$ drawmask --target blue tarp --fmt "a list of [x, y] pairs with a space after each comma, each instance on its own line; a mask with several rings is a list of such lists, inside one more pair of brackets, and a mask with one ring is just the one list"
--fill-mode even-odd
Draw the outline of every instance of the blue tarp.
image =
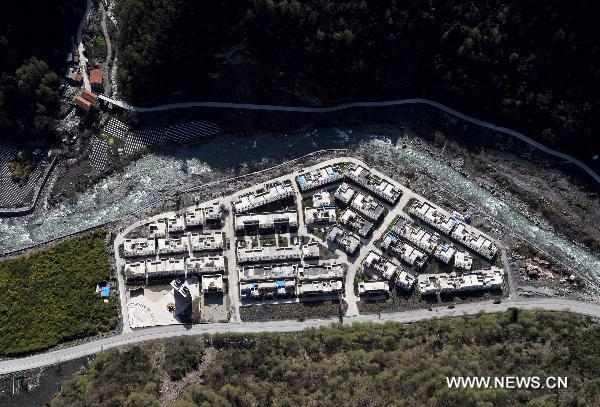
[[108, 286], [106, 286], [102, 288], [101, 293], [101, 297], [109, 297], [110, 295], [110, 287]]
[[285, 287], [285, 282], [283, 281], [277, 281], [276, 283], [277, 287]]

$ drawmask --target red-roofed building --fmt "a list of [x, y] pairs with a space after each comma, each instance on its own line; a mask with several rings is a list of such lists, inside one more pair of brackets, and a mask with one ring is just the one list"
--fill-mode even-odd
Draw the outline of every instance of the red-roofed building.
[[93, 89], [97, 90], [102, 91], [103, 87], [103, 75], [102, 70], [95, 68], [97, 69], [92, 69], [90, 72], [90, 84], [92, 88]]
[[92, 103], [94, 103], [96, 102], [98, 98], [97, 95], [92, 92], [84, 89], [81, 95], [83, 98]]
[[91, 109], [92, 105], [92, 103], [81, 96], [76, 96], [74, 99], [74, 101], [77, 107], [78, 107], [85, 111], [89, 111]]

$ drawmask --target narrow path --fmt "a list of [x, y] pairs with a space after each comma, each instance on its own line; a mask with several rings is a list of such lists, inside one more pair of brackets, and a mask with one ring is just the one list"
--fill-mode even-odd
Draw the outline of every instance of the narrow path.
[[84, 83], [84, 88], [87, 90], [91, 90], [89, 79], [87, 72], [87, 60], [84, 54], [85, 48], [82, 41], [82, 34], [84, 26], [88, 19], [92, 4], [92, 0], [87, 0], [86, 7], [85, 11], [77, 31], [76, 37], [76, 41], [78, 45], [79, 59], [79, 64]]
[[316, 107], [284, 106], [242, 103], [218, 102], [192, 102], [176, 103], [150, 107], [143, 107], [133, 106], [123, 101], [114, 100], [99, 94], [99, 98], [113, 105], [136, 112], [143, 113], [165, 111], [176, 109], [197, 107], [254, 110], [275, 111], [307, 113], [330, 113], [353, 108], [370, 108], [420, 104], [430, 106], [466, 121], [488, 129], [494, 130], [518, 139], [546, 153], [562, 159], [579, 167], [591, 176], [596, 182], [600, 183], [600, 176], [591, 168], [579, 160], [575, 158], [546, 146], [517, 131], [480, 120], [434, 101], [418, 98], [387, 101], [359, 102], [353, 102], [327, 107]]
[[[326, 326], [339, 321], [336, 317], [329, 319], [313, 319], [302, 321], [293, 320], [281, 321], [251, 322], [235, 324], [226, 323], [208, 324], [202, 324], [191, 326], [176, 325], [139, 329], [129, 333], [106, 338], [76, 346], [58, 350], [21, 358], [0, 361], [0, 374], [6, 374], [63, 363], [67, 361], [89, 356], [108, 349], [147, 341], [187, 335], [197, 335], [229, 332], [246, 333], [279, 332], [293, 332], [321, 326]], [[551, 311], [567, 311], [600, 319], [600, 304], [563, 299], [549, 298], [547, 299], [510, 299], [498, 304], [487, 302], [460, 304], [451, 309], [442, 307], [415, 310], [386, 313], [382, 313], [379, 320], [377, 314], [360, 315], [344, 318], [347, 323], [362, 322], [385, 323], [383, 322], [411, 323], [433, 318], [468, 315], [472, 315], [482, 312], [494, 313], [501, 312], [513, 307], [524, 309], [539, 309]]]
[[104, 37], [106, 41], [107, 50], [107, 54], [106, 59], [102, 65], [105, 85], [105, 90], [106, 94], [111, 95], [111, 81], [110, 66], [112, 55], [112, 46], [107, 27], [106, 22], [107, 16], [106, 11], [104, 7], [104, 3], [102, 2], [98, 5], [101, 13], [101, 27]]

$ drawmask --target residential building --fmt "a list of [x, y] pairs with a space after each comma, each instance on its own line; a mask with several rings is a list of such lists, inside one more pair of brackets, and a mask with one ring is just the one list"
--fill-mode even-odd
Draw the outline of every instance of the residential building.
[[336, 210], [335, 206], [328, 205], [328, 206], [308, 208], [304, 208], [305, 218], [305, 222], [307, 226], [315, 224], [326, 224], [335, 223], [337, 219], [336, 214]]
[[300, 260], [301, 256], [301, 250], [300, 245], [296, 245], [285, 247], [270, 246], [252, 247], [244, 241], [238, 241], [238, 244], [236, 248], [238, 263], [253, 263], [267, 261], [279, 261]]
[[237, 200], [233, 202], [233, 208], [236, 213], [241, 213], [250, 211], [271, 203], [286, 199], [294, 196], [294, 190], [291, 181], [285, 179], [284, 181], [267, 184], [254, 191], [239, 196]]
[[471, 255], [467, 252], [463, 250], [460, 250], [455, 253], [454, 267], [465, 270], [469, 271], [472, 267], [473, 259]]
[[392, 233], [388, 233], [381, 244], [381, 248], [389, 252], [394, 256], [408, 264], [409, 266], [414, 267], [418, 270], [424, 265], [427, 259], [427, 255], [408, 243], [400, 240], [394, 235]]
[[359, 236], [366, 237], [370, 234], [373, 227], [373, 223], [365, 219], [352, 210], [347, 208], [342, 214], [339, 219], [339, 223], [343, 225], [352, 231], [356, 232]]
[[410, 291], [414, 285], [416, 280], [415, 276], [410, 273], [402, 267], [400, 265], [400, 270], [397, 274], [394, 282], [395, 286], [406, 291]]
[[322, 295], [337, 294], [343, 291], [343, 282], [340, 280], [331, 280], [329, 281], [320, 281], [300, 282], [298, 286], [298, 296], [311, 296]]
[[167, 225], [169, 233], [177, 232], [181, 232], [185, 231], [185, 226], [186, 228], [184, 215], [180, 214], [176, 214], [167, 218]]
[[156, 246], [154, 238], [137, 238], [135, 239], [124, 239], [124, 257], [147, 256], [154, 255], [156, 252]]
[[303, 245], [302, 246], [301, 251], [302, 249], [302, 256], [304, 260], [319, 258], [320, 252], [319, 245], [318, 243], [313, 241]]
[[384, 294], [389, 292], [389, 285], [387, 281], [371, 281], [367, 282], [360, 282], [358, 285], [358, 289], [359, 295], [365, 295]]
[[372, 196], [368, 195], [358, 192], [355, 196], [351, 202], [350, 207], [371, 221], [376, 222], [381, 218], [385, 211], [385, 209], [382, 204], [375, 200]]
[[395, 204], [403, 193], [390, 182], [377, 176], [367, 169], [359, 165], [355, 165], [347, 174], [347, 178], [379, 197], [390, 204]]
[[456, 249], [453, 245], [444, 242], [439, 245], [435, 250], [433, 254], [434, 257], [446, 264], [450, 263], [454, 257], [456, 253]]
[[146, 262], [146, 268], [147, 276], [148, 280], [152, 280], [166, 278], [172, 278], [185, 275], [185, 269], [183, 259], [174, 259], [164, 260], [166, 259], [152, 260], [148, 259]]
[[210, 275], [202, 275], [201, 280], [202, 293], [206, 295], [206, 294], [217, 293], [223, 293], [224, 289], [223, 278], [223, 274], [212, 274]]
[[90, 91], [84, 89], [82, 92], [81, 96], [92, 104], [95, 103], [98, 99], [97, 95]]
[[402, 218], [401, 217], [391, 231], [399, 237], [406, 240], [418, 248], [429, 254], [432, 254], [436, 248], [441, 242], [439, 235], [429, 232], [425, 229], [417, 225]]
[[157, 238], [158, 248], [158, 253], [161, 254], [187, 253], [188, 240], [187, 237], [182, 237], [178, 238]]
[[192, 257], [186, 258], [185, 263], [187, 274], [188, 276], [193, 275], [197, 275], [206, 273], [210, 273], [225, 272], [225, 258], [221, 255], [209, 255], [211, 256]]
[[208, 205], [198, 205], [188, 208], [185, 213], [185, 222], [187, 227], [195, 227], [199, 226], [206, 227], [210, 223], [218, 223], [222, 221], [223, 208], [221, 202], [215, 201]]
[[251, 299], [256, 300], [261, 299], [284, 298], [291, 297], [296, 295], [296, 284], [295, 280], [291, 280], [285, 279], [285, 280], [254, 282], [240, 283], [240, 296], [242, 300], [247, 300]]
[[457, 222], [455, 219], [449, 217], [440, 210], [435, 208], [427, 202], [416, 201], [409, 210], [409, 214], [421, 220], [428, 225], [441, 232], [446, 235], [450, 236], [452, 230]]
[[190, 233], [187, 235], [187, 239], [189, 250], [193, 252], [198, 251], [209, 251], [222, 250], [224, 244], [223, 233], [219, 231], [210, 231], [212, 232], [198, 233]]
[[353, 188], [346, 183], [344, 182], [337, 188], [334, 194], [334, 198], [341, 202], [343, 205], [347, 205], [350, 203], [356, 192]]
[[343, 177], [342, 172], [337, 167], [331, 166], [328, 166], [308, 172], [301, 172], [296, 178], [300, 191], [304, 192], [340, 181]]
[[276, 280], [296, 280], [298, 273], [298, 264], [275, 264], [273, 265], [251, 265], [238, 267], [239, 279], [242, 282]]
[[140, 261], [134, 262], [126, 261], [124, 268], [125, 278], [127, 283], [136, 282], [146, 282], [146, 262], [143, 260]]
[[356, 253], [358, 249], [361, 242], [359, 237], [349, 232], [344, 231], [343, 229], [336, 225], [335, 225], [328, 234], [327, 240], [339, 244], [341, 247], [347, 254], [352, 255]]
[[294, 211], [279, 211], [281, 212], [261, 213], [239, 214], [235, 214], [234, 221], [236, 232], [255, 230], [264, 232], [274, 230], [297, 229], [298, 225], [298, 214]]
[[489, 269], [479, 270], [466, 273], [458, 273], [454, 272], [449, 274], [424, 274], [418, 276], [418, 283], [421, 294], [425, 295], [437, 293], [438, 291], [442, 294], [452, 294], [466, 292], [478, 291], [501, 290], [504, 282], [504, 270], [497, 267], [492, 267]]
[[101, 92], [103, 91], [103, 75], [102, 70], [101, 70], [97, 68], [96, 69], [92, 69], [90, 72], [89, 80], [91, 88], [96, 91]]
[[75, 105], [79, 108], [86, 112], [90, 110], [91, 110], [92, 104], [91, 102], [83, 98], [82, 96], [78, 95], [79, 96], [75, 96], [74, 101]]
[[312, 195], [312, 206], [315, 208], [319, 208], [332, 205], [332, 203], [331, 194], [327, 191], [321, 191]]
[[382, 256], [371, 250], [362, 262], [363, 272], [370, 278], [390, 280], [394, 274], [399, 271], [399, 267], [390, 261], [386, 259]]
[[324, 280], [344, 280], [344, 268], [342, 264], [336, 263], [323, 263], [321, 264], [306, 264], [302, 267], [298, 267], [298, 279], [301, 281]]
[[468, 230], [466, 225], [460, 222], [453, 231], [451, 235], [452, 237], [462, 244], [468, 247], [485, 258], [491, 260], [497, 252], [497, 248], [492, 241], [473, 228], [472, 232]]
[[160, 219], [156, 221], [151, 223], [148, 225], [150, 236], [159, 238], [163, 238], [166, 237], [167, 233], [167, 223], [165, 219]]

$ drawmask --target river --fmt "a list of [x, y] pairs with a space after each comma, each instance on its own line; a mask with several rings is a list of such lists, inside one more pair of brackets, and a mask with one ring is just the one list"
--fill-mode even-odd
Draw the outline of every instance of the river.
[[282, 160], [297, 157], [317, 150], [333, 148], [353, 148], [361, 142], [367, 141], [388, 146], [400, 157], [424, 168], [448, 188], [452, 188], [460, 197], [474, 204], [541, 249], [576, 265], [596, 286], [600, 288], [600, 259], [569, 241], [557, 236], [551, 232], [540, 229], [518, 212], [448, 166], [412, 147], [398, 148], [385, 136], [365, 133], [358, 131], [324, 128], [305, 133], [297, 133], [286, 135], [259, 135], [243, 137], [223, 136], [209, 142], [187, 146], [174, 146], [165, 148], [159, 153], [148, 154], [128, 166], [121, 172], [113, 174], [78, 196], [75, 200], [65, 202], [49, 208], [41, 206], [32, 214], [24, 217], [5, 219], [0, 219], [0, 251], [4, 252], [21, 248], [80, 230], [122, 218], [156, 200], [169, 196], [173, 191], [180, 190], [203, 179], [209, 179], [211, 172], [221, 174], [236, 167], [244, 172], [265, 167], [265, 159]]

